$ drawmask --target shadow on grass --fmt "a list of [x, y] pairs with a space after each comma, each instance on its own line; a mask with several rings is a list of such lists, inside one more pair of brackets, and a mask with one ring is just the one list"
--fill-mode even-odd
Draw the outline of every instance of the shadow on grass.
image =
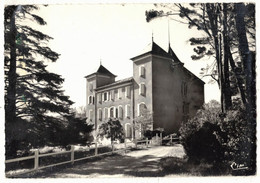
[[166, 157], [168, 158], [162, 158], [160, 161], [159, 165], [163, 176], [176, 174], [177, 175], [197, 176], [224, 176], [231, 175], [231, 172], [229, 167], [223, 163], [220, 163], [216, 165], [200, 162], [202, 163], [195, 163], [191, 162], [186, 158]]
[[23, 175], [18, 178], [62, 178], [71, 177], [70, 175], [74, 175], [72, 177], [95, 177], [95, 175], [101, 175], [105, 177], [107, 176], [124, 174], [124, 176], [139, 177], [160, 177], [163, 175], [159, 169], [159, 162], [160, 158], [151, 155], [147, 155], [140, 157], [133, 157], [125, 155], [113, 154], [115, 155], [111, 155], [80, 161], [82, 162], [75, 162], [74, 166], [70, 165], [65, 165], [57, 167], [53, 167], [52, 169], [47, 169], [36, 172], [38, 173]]

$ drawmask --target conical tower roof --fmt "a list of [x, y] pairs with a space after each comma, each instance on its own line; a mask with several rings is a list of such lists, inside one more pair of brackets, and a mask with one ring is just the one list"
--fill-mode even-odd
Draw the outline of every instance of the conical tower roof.
[[141, 53], [140, 53], [135, 57], [131, 58], [131, 60], [133, 60], [140, 57], [145, 55], [148, 54], [153, 54], [166, 57], [171, 58], [171, 57], [167, 52], [154, 42], [150, 43], [145, 47], [147, 48], [143, 49]]

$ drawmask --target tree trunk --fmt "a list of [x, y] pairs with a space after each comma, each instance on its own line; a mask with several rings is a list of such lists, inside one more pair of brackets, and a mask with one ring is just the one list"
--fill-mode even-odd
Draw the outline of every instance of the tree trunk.
[[6, 145], [5, 144], [6, 151], [6, 157], [16, 157], [17, 146], [17, 142], [14, 137], [18, 134], [14, 134], [14, 124], [16, 121], [16, 84], [17, 80], [16, 69], [16, 37], [17, 33], [15, 23], [15, 9], [14, 9], [12, 17], [10, 21], [10, 38], [9, 36], [10, 42], [10, 57], [9, 70], [7, 76], [7, 85], [5, 109], [5, 119]]
[[254, 98], [252, 94], [254, 86], [253, 75], [252, 76], [253, 70], [252, 72], [253, 65], [252, 54], [250, 53], [247, 36], [246, 33], [246, 28], [244, 20], [245, 15], [246, 11], [246, 8], [244, 3], [236, 3], [235, 5], [236, 19], [235, 17], [236, 23], [236, 27], [238, 35], [239, 47], [239, 51], [241, 59], [243, 65], [243, 69], [245, 78], [246, 92], [246, 116], [248, 128], [250, 129], [252, 140], [252, 144], [249, 146], [251, 154], [251, 157], [249, 161], [249, 166], [253, 173], [256, 171], [256, 124], [254, 102]]
[[222, 33], [223, 37], [223, 74], [223, 95], [224, 109], [225, 111], [231, 108], [232, 104], [231, 97], [230, 85], [229, 72], [229, 66], [228, 62], [229, 56], [228, 54], [229, 50], [229, 41], [227, 29], [227, 4], [225, 3], [223, 3], [223, 29]]
[[241, 80], [241, 77], [240, 77], [235, 64], [230, 48], [228, 50], [229, 61], [232, 71], [235, 75], [235, 76], [237, 83], [238, 87], [242, 102], [243, 102], [244, 106], [246, 105], [246, 101], [245, 92], [243, 86], [243, 84]]
[[216, 13], [216, 9], [215, 5], [211, 3], [207, 3], [206, 6], [206, 11], [208, 15], [211, 27], [212, 34], [214, 39], [214, 43], [215, 49], [216, 59], [217, 65], [219, 86], [221, 93], [221, 106], [222, 112], [224, 112], [223, 97], [223, 77], [222, 72], [221, 55], [220, 42], [218, 34], [218, 17]]
[[16, 69], [16, 36], [17, 34], [15, 24], [15, 13], [14, 11], [10, 22], [10, 62], [9, 69], [7, 77], [8, 84], [6, 96], [5, 116], [7, 124], [8, 123], [14, 123], [16, 118], [16, 84], [17, 80]]

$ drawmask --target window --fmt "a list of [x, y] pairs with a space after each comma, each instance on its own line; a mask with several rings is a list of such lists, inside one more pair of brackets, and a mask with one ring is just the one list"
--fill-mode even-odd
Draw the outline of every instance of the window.
[[88, 99], [88, 104], [91, 104], [92, 100], [92, 96], [89, 96]]
[[125, 91], [125, 90], [124, 86], [123, 88], [119, 89], [118, 96], [119, 99], [122, 99], [122, 95]]
[[110, 113], [109, 117], [111, 118], [114, 118], [114, 110], [115, 112], [114, 107], [111, 107], [110, 110], [110, 111], [109, 115]]
[[130, 105], [126, 105], [125, 108], [125, 114], [126, 118], [130, 118]]
[[142, 115], [145, 109], [146, 110], [147, 109], [146, 105], [144, 103], [140, 103], [139, 105], [138, 103], [137, 110], [138, 110], [137, 113], [138, 116], [142, 116]]
[[130, 98], [130, 92], [131, 94], [130, 88], [131, 90], [130, 86], [128, 86], [126, 87], [125, 96], [128, 98]]
[[102, 101], [102, 93], [99, 93], [98, 96], [98, 102], [101, 103]]
[[111, 100], [113, 100], [114, 102], [115, 98], [115, 93], [113, 89], [111, 92]]
[[110, 92], [107, 92], [107, 100], [108, 102], [111, 98], [111, 96]]
[[89, 110], [89, 121], [92, 121], [93, 119], [93, 110]]
[[89, 91], [91, 91], [92, 93], [93, 89], [93, 83], [89, 83]]
[[118, 113], [119, 115], [118, 108], [113, 109], [115, 110], [115, 116], [114, 114], [115, 118], [118, 118]]
[[107, 101], [108, 99], [107, 92], [103, 93], [103, 101]]
[[140, 66], [139, 69], [139, 76], [145, 78], [145, 67], [144, 66]]
[[94, 96], [89, 96], [88, 99], [88, 104], [94, 104]]
[[108, 119], [108, 108], [104, 108], [104, 119]]
[[98, 109], [98, 118], [101, 122], [102, 120], [102, 109], [100, 109], [102, 108]]
[[139, 86], [139, 94], [145, 96], [146, 92], [145, 84], [143, 83], [142, 82]]
[[125, 134], [126, 138], [130, 138], [132, 135], [132, 131], [131, 126], [128, 122], [126, 125], [125, 123]]
[[119, 119], [123, 119], [123, 108], [124, 107], [120, 106], [118, 108], [118, 117]]
[[118, 93], [119, 95], [118, 90], [117, 88], [116, 90], [114, 90], [115, 99], [118, 99], [119, 98]]

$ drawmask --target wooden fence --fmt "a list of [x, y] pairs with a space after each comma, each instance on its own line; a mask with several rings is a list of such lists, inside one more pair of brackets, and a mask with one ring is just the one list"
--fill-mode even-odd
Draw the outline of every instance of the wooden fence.
[[[70, 150], [68, 151], [57, 152], [51, 153], [41, 154], [40, 155], [39, 150], [35, 150], [34, 155], [19, 158], [11, 159], [5, 161], [5, 164], [16, 162], [24, 161], [25, 160], [34, 159], [34, 168], [32, 169], [27, 170], [19, 172], [11, 173], [6, 172], [6, 177], [13, 177], [19, 175], [28, 173], [47, 168], [65, 164], [70, 164], [68, 163], [74, 164], [74, 161], [75, 162], [92, 158], [115, 153], [122, 152], [122, 151], [126, 153], [128, 149], [129, 150], [133, 148], [132, 146], [127, 146], [127, 144], [132, 144], [136, 148], [139, 146], [147, 147], [148, 148], [149, 146], [157, 144], [157, 145], [161, 145], [164, 139], [160, 138], [156, 136], [155, 142], [146, 138], [146, 140], [138, 140], [140, 141], [135, 140], [130, 142], [124, 142], [124, 147], [120, 149], [115, 149], [115, 145], [113, 142], [111, 145], [105, 146], [98, 146], [97, 142], [95, 142], [95, 147], [91, 147], [87, 150], [90, 151], [91, 149], [95, 149], [94, 154], [94, 155], [84, 157], [76, 159], [75, 158], [75, 152], [79, 152], [83, 150], [79, 150], [75, 151], [75, 147], [72, 145]], [[40, 163], [39, 159], [43, 157], [52, 156], [63, 154], [69, 154], [70, 152], [70, 160], [57, 163], [44, 166], [40, 166], [39, 161]], [[103, 147], [111, 147], [111, 151], [98, 154], [98, 149]], [[170, 137], [172, 138], [167, 139], [171, 141], [172, 144], [174, 138]]]

